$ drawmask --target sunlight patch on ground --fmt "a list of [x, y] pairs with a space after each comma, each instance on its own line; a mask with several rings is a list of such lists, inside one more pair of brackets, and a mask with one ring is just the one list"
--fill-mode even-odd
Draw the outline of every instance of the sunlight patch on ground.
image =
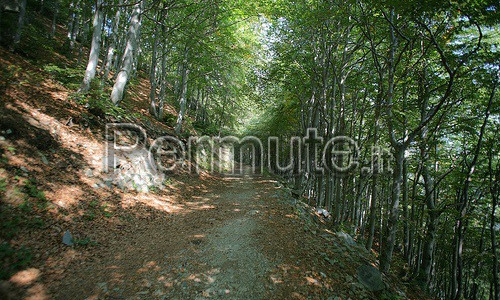
[[80, 187], [76, 185], [64, 185], [62, 186], [56, 187], [54, 192], [50, 192], [50, 191], [46, 193], [47, 198], [60, 207], [67, 209], [71, 206], [76, 205], [79, 200], [84, 194]]
[[124, 207], [132, 207], [140, 203], [149, 206], [158, 210], [170, 213], [176, 213], [182, 211], [183, 207], [177, 204], [174, 204], [174, 202], [165, 196], [152, 195], [146, 194], [138, 194], [136, 195], [127, 193], [123, 195], [123, 203], [122, 201]]
[[22, 271], [20, 271], [15, 274], [10, 278], [10, 282], [11, 282], [18, 285], [23, 286], [29, 285], [33, 283], [39, 278], [41, 273], [39, 269], [34, 268], [30, 268]]

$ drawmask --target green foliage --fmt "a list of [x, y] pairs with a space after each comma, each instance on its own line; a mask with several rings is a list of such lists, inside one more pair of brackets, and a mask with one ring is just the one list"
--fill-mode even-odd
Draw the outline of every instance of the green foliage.
[[86, 107], [89, 113], [90, 114], [83, 116], [91, 122], [97, 118], [103, 119], [107, 116], [111, 116], [116, 119], [120, 121], [128, 120], [129, 121], [133, 121], [131, 115], [127, 115], [127, 111], [123, 108], [118, 106], [113, 105], [109, 98], [109, 91], [103, 88], [103, 87], [98, 79], [95, 79], [91, 82], [89, 91], [83, 94], [81, 93], [76, 93], [71, 96], [77, 99], [77, 103]]
[[5, 190], [6, 192], [7, 182], [5, 178], [0, 178], [0, 192], [5, 192]]
[[406, 299], [396, 294], [392, 293], [388, 291], [383, 291], [382, 294], [376, 299], [383, 300], [401, 300]]
[[82, 246], [96, 246], [97, 244], [97, 242], [89, 238], [84, 238], [82, 239], [76, 239], [73, 241], [75, 245]]
[[0, 211], [1, 222], [0, 220], [0, 225], [1, 231], [0, 235], [2, 239], [9, 240], [13, 238], [18, 231], [21, 223], [21, 220], [19, 216], [15, 215], [13, 215], [7, 211], [5, 207]]
[[63, 68], [54, 64], [50, 63], [43, 66], [43, 70], [51, 75], [53, 79], [59, 82], [64, 86], [69, 89], [74, 90], [78, 88], [82, 78], [82, 73], [80, 69], [67, 67]]
[[175, 183], [173, 179], [169, 177], [167, 177], [164, 181], [163, 183], [168, 187], [168, 186], [172, 186], [176, 184]]
[[0, 280], [6, 280], [10, 278], [15, 272], [23, 269], [27, 267], [31, 261], [32, 257], [31, 251], [24, 247], [17, 249], [13, 248], [10, 244], [6, 242], [2, 242], [0, 245], [0, 263], [1, 261], [0, 270]]
[[165, 112], [162, 120], [167, 126], [174, 127], [176, 125], [177, 117], [171, 113]]
[[25, 183], [24, 187], [24, 191], [29, 197], [33, 197], [44, 202], [48, 201], [47, 200], [44, 192], [38, 189], [38, 183], [35, 178], [31, 178]]
[[108, 210], [108, 204], [104, 203], [103, 204], [98, 200], [96, 199], [89, 202], [89, 209], [84, 212], [83, 218], [86, 220], [91, 221], [95, 219], [98, 215], [100, 215], [107, 218], [112, 217], [113, 214], [109, 211]]
[[91, 221], [95, 219], [96, 215], [97, 214], [93, 211], [85, 211], [83, 215], [83, 219], [89, 221]]

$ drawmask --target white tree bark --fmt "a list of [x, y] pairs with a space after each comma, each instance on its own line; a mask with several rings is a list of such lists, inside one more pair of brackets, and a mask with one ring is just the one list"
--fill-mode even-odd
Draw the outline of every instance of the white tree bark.
[[55, 36], [57, 27], [57, 18], [59, 13], [60, 7], [59, 1], [55, 1], [54, 4], [54, 9], [52, 21], [50, 36], [49, 36], [52, 40]]
[[68, 44], [70, 49], [73, 49], [74, 45], [74, 41], [76, 36], [76, 32], [75, 28], [78, 28], [78, 14], [77, 12], [79, 3], [74, 0], [70, 2], [69, 13], [69, 18], [67, 28], [68, 28], [67, 37]]
[[[105, 67], [104, 76], [103, 75], [104, 80], [107, 80], [113, 63], [113, 59], [115, 55], [118, 36], [118, 31], [121, 14], [121, 8], [119, 7], [118, 6], [115, 16], [114, 20], [111, 34], [110, 38], [111, 40], [108, 47], [106, 63]], [[123, 4], [123, 0], [119, 0], [118, 4], [121, 5]]]
[[123, 98], [126, 85], [128, 82], [132, 69], [134, 61], [134, 52], [137, 46], [137, 39], [141, 23], [141, 16], [143, 8], [144, 1], [140, 1], [134, 5], [132, 16], [131, 18], [126, 47], [122, 58], [122, 62], [121, 69], [116, 78], [111, 95], [111, 100], [113, 104], [118, 105]]
[[184, 56], [184, 59], [182, 75], [182, 83], [180, 99], [179, 100], [180, 108], [176, 124], [175, 129], [176, 134], [179, 134], [182, 130], [182, 123], [183, 121], [186, 108], [187, 96], [187, 82], [189, 73], [188, 66], [187, 55], [188, 57], [188, 49], [186, 48]]
[[102, 28], [103, 18], [103, 12], [102, 8], [103, 0], [97, 0], [96, 5], [96, 9], [94, 14], [93, 25], [93, 33], [89, 58], [83, 82], [80, 88], [79, 92], [84, 92], [88, 91], [90, 87], [90, 83], [95, 76], [97, 68], [98, 62], [101, 43]]
[[152, 57], [150, 71], [150, 113], [156, 118], [158, 118], [158, 113], [156, 93], [156, 77], [157, 59], [158, 37], [159, 32], [158, 32], [157, 28], [155, 28], [154, 33], [154, 37], [152, 51]]

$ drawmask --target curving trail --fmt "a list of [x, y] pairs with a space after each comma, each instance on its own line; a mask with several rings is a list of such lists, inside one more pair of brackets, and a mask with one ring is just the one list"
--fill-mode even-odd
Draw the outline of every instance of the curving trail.
[[199, 203], [198, 208], [184, 214], [173, 214], [163, 222], [151, 220], [140, 224], [135, 224], [136, 230], [126, 232], [122, 235], [116, 235], [109, 245], [91, 260], [69, 268], [59, 286], [52, 291], [56, 299], [273, 299], [291, 298], [296, 299], [316, 298], [321, 299], [335, 294], [346, 295], [339, 292], [339, 281], [334, 273], [340, 271], [322, 257], [324, 249], [323, 244], [317, 242], [320, 238], [305, 229], [304, 221], [297, 218], [296, 209], [285, 200], [282, 192], [275, 181], [260, 177], [246, 177], [240, 178], [223, 178], [208, 185], [204, 191], [192, 196], [191, 200]]

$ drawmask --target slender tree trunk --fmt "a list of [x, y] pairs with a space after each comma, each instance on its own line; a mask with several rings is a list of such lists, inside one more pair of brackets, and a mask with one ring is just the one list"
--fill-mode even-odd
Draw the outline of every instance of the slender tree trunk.
[[409, 232], [410, 228], [409, 224], [408, 199], [409, 199], [408, 194], [408, 161], [405, 157], [403, 164], [403, 187], [402, 185], [403, 191], [403, 214], [404, 218], [403, 223], [404, 221], [403, 232], [403, 253], [405, 260], [409, 266], [410, 254], [409, 250], [410, 248], [410, 234]]
[[180, 134], [182, 130], [182, 123], [183, 121], [186, 108], [187, 96], [187, 88], [189, 71], [188, 66], [188, 48], [186, 47], [184, 54], [184, 60], [182, 68], [182, 81], [180, 97], [179, 102], [180, 107], [178, 117], [176, 122], [175, 131], [178, 134]]
[[111, 95], [111, 100], [113, 104], [118, 105], [123, 98], [126, 86], [130, 77], [132, 71], [134, 59], [134, 52], [137, 46], [137, 40], [139, 31], [141, 24], [141, 18], [143, 7], [145, 1], [140, 1], [134, 5], [132, 16], [130, 21], [130, 25], [127, 40], [127, 44], [124, 51], [122, 62], [121, 69], [117, 76]]
[[159, 120], [163, 120], [164, 116], [164, 103], [166, 95], [166, 88], [167, 82], [166, 84], [167, 76], [167, 42], [165, 38], [166, 29], [164, 25], [162, 25], [162, 32], [163, 36], [161, 56], [161, 82], [159, 98], [158, 107], [158, 118]]
[[[484, 252], [484, 248], [485, 232], [487, 224], [487, 217], [485, 217], [481, 232], [481, 236], [478, 251], [479, 254], [477, 258], [478, 260], [476, 267], [474, 271], [473, 279], [477, 279], [479, 277], [482, 267]], [[478, 291], [479, 285], [477, 280], [473, 280], [473, 281], [469, 297], [470, 298], [474, 300], [478, 299]]]
[[17, 27], [14, 37], [13, 42], [11, 49], [13, 51], [17, 48], [20, 42], [25, 21], [26, 11], [27, 0], [21, 0], [20, 4], [20, 8]]
[[496, 241], [497, 227], [498, 223], [496, 220], [496, 212], [498, 197], [498, 184], [499, 172], [500, 170], [497, 165], [496, 173], [493, 169], [494, 150], [491, 147], [488, 154], [489, 183], [489, 188], [492, 199], [491, 211], [490, 218], [490, 238], [491, 246], [492, 268], [492, 281], [490, 295], [490, 299], [499, 299], [499, 288], [498, 267], [497, 246]]
[[493, 282], [492, 287], [493, 297], [490, 299], [499, 299], [499, 290], [498, 267], [498, 260], [496, 248], [496, 242], [497, 222], [495, 222], [496, 215], [497, 199], [496, 191], [493, 197], [492, 208], [490, 216], [490, 234], [491, 244], [492, 266], [492, 272], [493, 276], [492, 281]]
[[102, 8], [103, 0], [97, 0], [93, 22], [93, 33], [89, 58], [86, 70], [82, 84], [79, 91], [82, 92], [87, 92], [90, 88], [90, 82], [94, 79], [97, 69], [98, 64], [101, 41], [103, 18], [103, 10]]
[[383, 243], [383, 248], [380, 261], [380, 267], [383, 272], [388, 272], [392, 259], [396, 237], [399, 214], [399, 206], [402, 182], [403, 180], [403, 166], [405, 147], [400, 145], [395, 148], [394, 159], [395, 157], [395, 165], [392, 184], [391, 199], [389, 210], [387, 229]]
[[[372, 247], [375, 233], [376, 216], [377, 208], [378, 186], [378, 176], [380, 168], [379, 163], [380, 155], [377, 153], [372, 153], [372, 181], [371, 188], [370, 207], [369, 226], [368, 233], [369, 235], [366, 244], [366, 249], [370, 251]], [[378, 151], [378, 147], [376, 146], [378, 142], [378, 131], [379, 123], [380, 105], [377, 105], [375, 111], [375, 119], [373, 141], [373, 145], [372, 151]], [[381, 97], [381, 86], [379, 83], [379, 97]], [[377, 101], [377, 104], [380, 104], [380, 101]]]
[[[117, 7], [116, 10], [115, 16], [113, 20], [113, 25], [110, 37], [110, 42], [107, 51], [106, 65], [105, 63], [104, 71], [103, 80], [107, 80], [113, 64], [113, 60], [116, 59], [117, 61], [116, 54], [116, 46], [118, 37], [118, 33], [121, 15], [121, 7]], [[124, 0], [119, 0], [117, 5], [122, 5]]]
[[75, 0], [77, 1], [73, 1], [70, 3], [69, 14], [70, 12], [68, 24], [67, 40], [67, 44], [70, 50], [73, 50], [75, 42], [79, 27], [79, 12], [80, 0]]
[[158, 106], [156, 94], [156, 78], [157, 60], [158, 36], [159, 32], [155, 26], [153, 41], [151, 64], [150, 69], [150, 112], [154, 117], [158, 119]]
[[55, 1], [54, 4], [54, 9], [52, 21], [50, 36], [48, 36], [52, 39], [55, 37], [57, 25], [57, 17], [59, 13], [60, 7], [59, 1]]
[[454, 265], [454, 272], [452, 275], [452, 284], [454, 283], [452, 294], [452, 299], [457, 300], [461, 299], [463, 292], [463, 253], [464, 233], [466, 228], [465, 223], [466, 219], [465, 218], [469, 209], [469, 190], [475, 168], [479, 157], [485, 131], [488, 120], [490, 114], [493, 101], [495, 97], [496, 87], [498, 82], [495, 80], [486, 110], [484, 119], [480, 129], [478, 140], [473, 153], [473, 158], [467, 169], [466, 179], [461, 190], [459, 200], [457, 204], [458, 212], [458, 216], [456, 224], [455, 250]]

